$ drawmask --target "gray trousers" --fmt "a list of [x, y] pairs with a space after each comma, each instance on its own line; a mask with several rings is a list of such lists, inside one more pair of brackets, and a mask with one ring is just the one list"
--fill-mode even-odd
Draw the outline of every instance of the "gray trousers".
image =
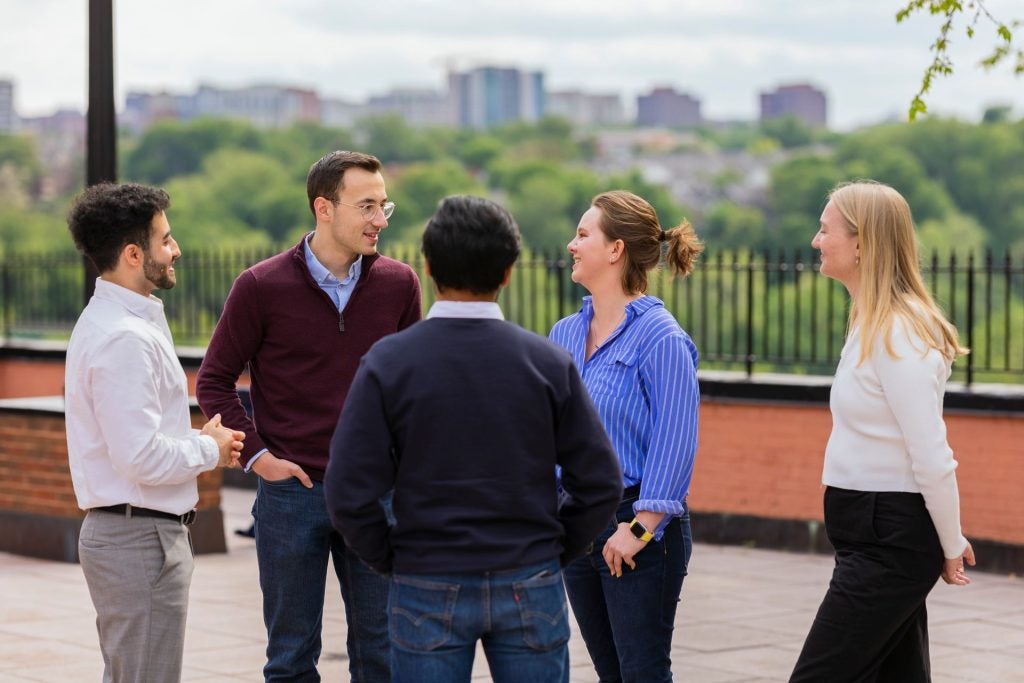
[[182, 662], [189, 590], [193, 567], [192, 547], [187, 527], [174, 520], [144, 517], [126, 518], [118, 514], [90, 511], [83, 522], [79, 540], [80, 561], [97, 615], [96, 621], [105, 668], [103, 683], [179, 683], [182, 675]]

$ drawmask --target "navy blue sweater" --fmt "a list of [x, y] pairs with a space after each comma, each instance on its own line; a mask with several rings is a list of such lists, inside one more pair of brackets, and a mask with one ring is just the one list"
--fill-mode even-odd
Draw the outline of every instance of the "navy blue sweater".
[[[359, 556], [379, 573], [475, 573], [520, 567], [561, 556], [563, 562], [581, 554], [612, 518], [622, 495], [621, 467], [569, 354], [545, 339], [502, 320], [432, 318], [381, 340], [364, 356], [345, 403], [331, 445], [331, 455], [323, 484], [332, 522]], [[393, 487], [396, 525], [389, 528], [378, 500]], [[562, 484], [571, 499], [559, 507], [555, 467], [562, 466]]]

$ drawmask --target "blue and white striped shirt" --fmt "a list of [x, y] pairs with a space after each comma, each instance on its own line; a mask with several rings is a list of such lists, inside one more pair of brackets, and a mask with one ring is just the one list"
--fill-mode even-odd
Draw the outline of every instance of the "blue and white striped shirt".
[[655, 296], [644, 296], [626, 305], [626, 318], [589, 359], [585, 359], [585, 346], [593, 309], [591, 297], [585, 296], [580, 311], [557, 322], [549, 337], [572, 355], [620, 460], [626, 488], [640, 483], [640, 496], [633, 509], [666, 513], [656, 536], [673, 517], [683, 514], [692, 474], [697, 444], [699, 396], [697, 376], [698, 351], [692, 340]]

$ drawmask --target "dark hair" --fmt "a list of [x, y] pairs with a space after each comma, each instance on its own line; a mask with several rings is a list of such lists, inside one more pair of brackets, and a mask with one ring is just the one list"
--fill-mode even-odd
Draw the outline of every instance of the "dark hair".
[[316, 198], [321, 197], [337, 202], [339, 190], [343, 188], [343, 175], [350, 168], [357, 167], [372, 173], [380, 172], [382, 166], [380, 161], [376, 157], [364, 153], [348, 151], [335, 151], [325, 155], [311, 166], [307, 178], [307, 193], [310, 211], [315, 215], [314, 202]]
[[460, 195], [444, 198], [427, 224], [422, 237], [422, 252], [429, 265], [431, 276], [440, 291], [450, 288], [483, 294], [498, 291], [508, 268], [514, 264], [520, 254], [520, 233], [516, 222], [508, 211], [493, 201], [480, 197]]
[[685, 277], [691, 273], [695, 262], [704, 247], [690, 223], [685, 219], [676, 227], [662, 231], [656, 212], [651, 204], [635, 194], [624, 191], [609, 191], [595, 196], [591, 204], [601, 211], [600, 227], [608, 241], [622, 240], [625, 246], [622, 285], [625, 292], [630, 294], [645, 293], [648, 287], [647, 273], [660, 264], [662, 252], [661, 243], [668, 242], [665, 257], [673, 276]]
[[68, 226], [76, 247], [92, 261], [100, 273], [111, 271], [116, 267], [122, 250], [129, 244], [134, 244], [148, 252], [153, 220], [157, 214], [167, 210], [170, 205], [170, 197], [163, 189], [130, 183], [124, 184], [102, 183], [88, 188], [76, 198], [68, 214]]

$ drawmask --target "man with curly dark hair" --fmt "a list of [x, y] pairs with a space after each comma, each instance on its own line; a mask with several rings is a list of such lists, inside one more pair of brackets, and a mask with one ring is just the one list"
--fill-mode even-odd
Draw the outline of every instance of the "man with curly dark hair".
[[92, 186], [76, 199], [67, 219], [76, 246], [95, 264], [99, 273], [94, 294], [76, 324], [66, 352], [65, 405], [69, 464], [78, 505], [87, 512], [80, 531], [79, 558], [96, 611], [106, 681], [175, 683], [181, 679], [185, 624], [193, 561], [188, 525], [195, 519], [198, 474], [221, 466], [236, 465], [245, 434], [225, 427], [217, 414], [199, 431], [191, 428], [187, 386], [160, 300], [151, 292], [175, 286], [174, 264], [181, 254], [165, 214], [171, 200], [163, 190], [138, 184], [107, 184]]

